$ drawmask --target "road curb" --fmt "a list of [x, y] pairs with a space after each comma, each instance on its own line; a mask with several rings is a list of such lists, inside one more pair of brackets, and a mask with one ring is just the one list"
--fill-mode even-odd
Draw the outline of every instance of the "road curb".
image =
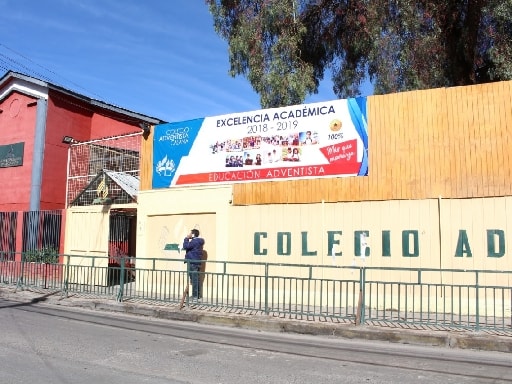
[[495, 335], [479, 332], [463, 331], [459, 332], [428, 330], [394, 329], [367, 325], [361, 326], [338, 323], [322, 323], [310, 321], [268, 317], [260, 315], [252, 315], [228, 313], [214, 313], [186, 307], [181, 310], [176, 307], [167, 307], [137, 303], [127, 303], [110, 300], [74, 298], [64, 298], [54, 295], [46, 295], [38, 298], [36, 293], [27, 294], [27, 291], [16, 293], [1, 291], [3, 297], [10, 300], [44, 304], [49, 305], [78, 308], [99, 311], [129, 314], [167, 320], [196, 322], [200, 324], [232, 327], [274, 332], [329, 336], [350, 339], [361, 339], [375, 341], [465, 349], [502, 352], [512, 353], [512, 337]]
[[73, 306], [89, 307], [90, 309], [131, 314], [168, 320], [189, 321], [207, 325], [225, 326], [265, 331], [327, 336], [331, 336], [349, 339], [359, 339], [397, 343], [423, 345], [464, 349], [470, 349], [503, 352], [512, 352], [512, 338], [478, 333], [419, 330], [397, 329], [387, 329], [382, 327], [358, 326], [342, 324], [309, 322], [287, 319], [266, 318], [248, 315], [207, 313], [192, 309], [162, 308], [164, 307], [138, 304], [97, 301], [73, 303]]

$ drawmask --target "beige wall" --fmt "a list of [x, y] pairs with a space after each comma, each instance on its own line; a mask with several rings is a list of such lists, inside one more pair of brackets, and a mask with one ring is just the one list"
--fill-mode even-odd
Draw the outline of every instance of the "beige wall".
[[[173, 188], [166, 190], [140, 192], [138, 214], [139, 226], [137, 254], [176, 260], [172, 264], [160, 262], [159, 267], [174, 270], [184, 267], [180, 260], [184, 255], [174, 251], [164, 251], [164, 243], [180, 241], [191, 226], [199, 224], [206, 241], [210, 262], [206, 272], [222, 272], [224, 267], [220, 262], [229, 260], [226, 271], [231, 274], [265, 273], [263, 267], [252, 263], [278, 263], [343, 267], [431, 268], [438, 270], [421, 273], [421, 283], [472, 285], [476, 283], [475, 274], [464, 270], [510, 271], [511, 256], [510, 247], [512, 197], [461, 199], [395, 200], [390, 201], [242, 206], [230, 206], [231, 188]], [[418, 271], [367, 270], [367, 280], [418, 282]], [[314, 278], [358, 279], [358, 272], [339, 268], [314, 268]], [[478, 281], [481, 285], [512, 285], [510, 274], [480, 273]], [[308, 268], [272, 266], [272, 275], [308, 277]], [[447, 301], [437, 301], [440, 291], [420, 291], [424, 301], [411, 302], [406, 305], [446, 305]], [[355, 235], [359, 231], [368, 231], [369, 256], [362, 259], [356, 252], [358, 239]], [[452, 304], [466, 312], [468, 305], [475, 302], [474, 290], [470, 290], [466, 302]], [[492, 235], [495, 244], [488, 242], [488, 231], [497, 231], [504, 235], [504, 248], [499, 249], [499, 235]], [[461, 239], [461, 230], [464, 235], [464, 251], [457, 256], [457, 246]], [[409, 291], [409, 295], [421, 294], [413, 286], [404, 286], [400, 289]], [[328, 232], [333, 233], [335, 258], [331, 254]], [[279, 237], [290, 240], [290, 250], [285, 246], [279, 247]], [[259, 249], [255, 249], [255, 233], [267, 234], [260, 237]], [[405, 291], [391, 293], [397, 303]], [[150, 282], [156, 286], [163, 283], [157, 279]], [[382, 233], [388, 233], [388, 247]], [[417, 235], [417, 252], [413, 245]], [[484, 295], [493, 295], [488, 289]], [[138, 268], [145, 265], [137, 261]], [[455, 269], [463, 272], [445, 271]], [[382, 294], [376, 290], [372, 295]], [[266, 251], [266, 255], [255, 254]]]
[[[229, 204], [231, 187], [212, 188], [173, 188], [166, 190], [140, 192], [138, 216], [139, 225], [137, 254], [142, 257], [183, 257], [176, 252], [163, 250], [166, 243], [181, 243], [184, 236], [194, 225], [199, 224], [211, 261], [287, 263], [349, 266], [387, 267], [508, 270], [511, 262], [510, 247], [512, 197], [460, 199], [394, 200], [389, 201], [301, 204], [285, 204], [246, 206], [233, 206]], [[359, 242], [358, 231], [366, 231], [369, 256], [362, 259], [356, 252]], [[500, 234], [493, 235], [494, 248], [490, 251], [487, 232], [494, 230], [503, 231], [505, 254], [501, 255], [498, 249]], [[457, 245], [463, 234], [465, 254], [456, 255]], [[255, 237], [260, 240], [258, 248]], [[335, 257], [331, 255], [334, 246]]]
[[[170, 190], [163, 190], [141, 191], [138, 198], [137, 229], [137, 255], [142, 258], [144, 257], [174, 259], [184, 258], [184, 253], [165, 249], [165, 244], [177, 244], [181, 247], [183, 239], [190, 230], [197, 226], [205, 242], [205, 249], [208, 253], [208, 260], [225, 260], [227, 256], [226, 250], [229, 242], [229, 235], [226, 230], [228, 226], [231, 195], [231, 186], [217, 188], [178, 188]], [[138, 266], [144, 265], [138, 262]]]
[[90, 256], [108, 256], [109, 218], [109, 207], [101, 206], [88, 206], [86, 207], [75, 207], [67, 209], [66, 220], [66, 230], [64, 252], [68, 254]]
[[[229, 261], [226, 271], [230, 273], [264, 273], [263, 267], [254, 263], [274, 263], [344, 267], [432, 268], [444, 271], [422, 272], [422, 283], [471, 285], [476, 283], [474, 273], [446, 271], [447, 269], [500, 271], [510, 270], [511, 260], [510, 246], [512, 197], [461, 199], [395, 200], [387, 201], [302, 204], [277, 204], [250, 206], [234, 206], [230, 204], [232, 190], [230, 186], [194, 188], [172, 188], [164, 190], [142, 191], [139, 196], [137, 220], [137, 268], [149, 270], [138, 276], [148, 289], [164, 285], [175, 286], [175, 282], [167, 280], [153, 270], [184, 271], [183, 254], [175, 250], [164, 250], [167, 244], [180, 244], [191, 227], [198, 226], [205, 239], [210, 261], [206, 272], [224, 272], [223, 261]], [[66, 253], [89, 255], [106, 255], [108, 239], [108, 212], [99, 207], [83, 207], [69, 209], [66, 225]], [[418, 280], [418, 272], [367, 270], [367, 280], [414, 282]], [[337, 268], [314, 268], [314, 278], [358, 279], [358, 272]], [[483, 273], [479, 275], [479, 284], [512, 286], [509, 274]], [[309, 272], [306, 268], [284, 266], [272, 268], [273, 275], [307, 277]], [[369, 255], [363, 259], [356, 252], [359, 239], [354, 235], [359, 231], [366, 231]], [[103, 275], [88, 277], [77, 282], [102, 284]], [[421, 292], [422, 297], [435, 304], [438, 291]], [[457, 255], [457, 244], [464, 240], [463, 253]], [[171, 276], [180, 280], [179, 286], [184, 287], [184, 274]], [[418, 294], [413, 287], [402, 286], [403, 290], [411, 290], [410, 294]], [[87, 266], [89, 262], [85, 256], [80, 265]], [[413, 241], [417, 235], [417, 251]], [[255, 242], [255, 237], [260, 239], [259, 247]], [[391, 294], [398, 300], [399, 292]], [[156, 262], [144, 258], [159, 258]], [[290, 238], [290, 249], [285, 245]], [[331, 254], [334, 247], [335, 257]]]
[[[68, 264], [68, 262], [78, 267], [72, 267], [65, 271], [66, 276], [69, 283], [80, 284], [107, 285], [106, 273], [104, 273], [102, 269], [90, 267], [102, 267], [106, 268], [108, 264], [108, 247], [109, 225], [109, 212], [102, 207], [98, 206], [92, 206], [88, 207], [79, 207], [68, 209], [66, 216], [66, 231], [64, 253], [68, 255], [73, 255], [72, 260], [64, 259], [64, 263]], [[81, 255], [85, 257], [75, 257], [75, 255]], [[96, 260], [95, 257], [101, 257]]]

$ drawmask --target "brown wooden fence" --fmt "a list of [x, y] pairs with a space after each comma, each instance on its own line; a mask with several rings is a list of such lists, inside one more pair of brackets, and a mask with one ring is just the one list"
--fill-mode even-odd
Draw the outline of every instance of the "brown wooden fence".
[[[233, 184], [233, 205], [243, 205], [282, 203], [301, 203], [409, 199], [486, 197], [512, 195], [512, 186], [509, 181], [512, 175], [512, 81], [471, 86], [433, 89], [367, 97], [369, 151], [369, 175], [365, 177], [353, 177]], [[141, 190], [151, 189], [152, 163], [152, 134], [142, 143]]]

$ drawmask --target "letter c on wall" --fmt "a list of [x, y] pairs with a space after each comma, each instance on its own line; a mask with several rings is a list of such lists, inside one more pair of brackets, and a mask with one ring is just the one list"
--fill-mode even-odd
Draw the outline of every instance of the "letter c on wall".
[[260, 256], [267, 255], [268, 252], [266, 248], [262, 249], [261, 248], [261, 238], [267, 238], [267, 233], [265, 232], [255, 232], [254, 235], [254, 255]]

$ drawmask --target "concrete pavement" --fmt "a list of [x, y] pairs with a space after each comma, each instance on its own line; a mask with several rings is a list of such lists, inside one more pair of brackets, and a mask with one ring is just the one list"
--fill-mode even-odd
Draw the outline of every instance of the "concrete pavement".
[[348, 323], [338, 323], [319, 319], [307, 320], [298, 320], [282, 317], [277, 317], [260, 314], [245, 313], [233, 310], [226, 311], [218, 308], [199, 305], [187, 306], [180, 310], [177, 304], [167, 304], [136, 302], [118, 302], [114, 300], [72, 296], [64, 298], [58, 292], [51, 294], [27, 290], [16, 290], [12, 287], [0, 287], [0, 297], [9, 300], [31, 304], [60, 306], [152, 317], [162, 319], [181, 321], [190, 321], [210, 325], [224, 326], [263, 330], [274, 332], [287, 332], [314, 335], [326, 335], [350, 339], [360, 339], [386, 341], [396, 343], [436, 346], [442, 347], [505, 352], [512, 353], [512, 336], [495, 334], [483, 331], [477, 332], [466, 330], [457, 331], [428, 328], [417, 329], [403, 328], [387, 325], [368, 325], [358, 326]]

